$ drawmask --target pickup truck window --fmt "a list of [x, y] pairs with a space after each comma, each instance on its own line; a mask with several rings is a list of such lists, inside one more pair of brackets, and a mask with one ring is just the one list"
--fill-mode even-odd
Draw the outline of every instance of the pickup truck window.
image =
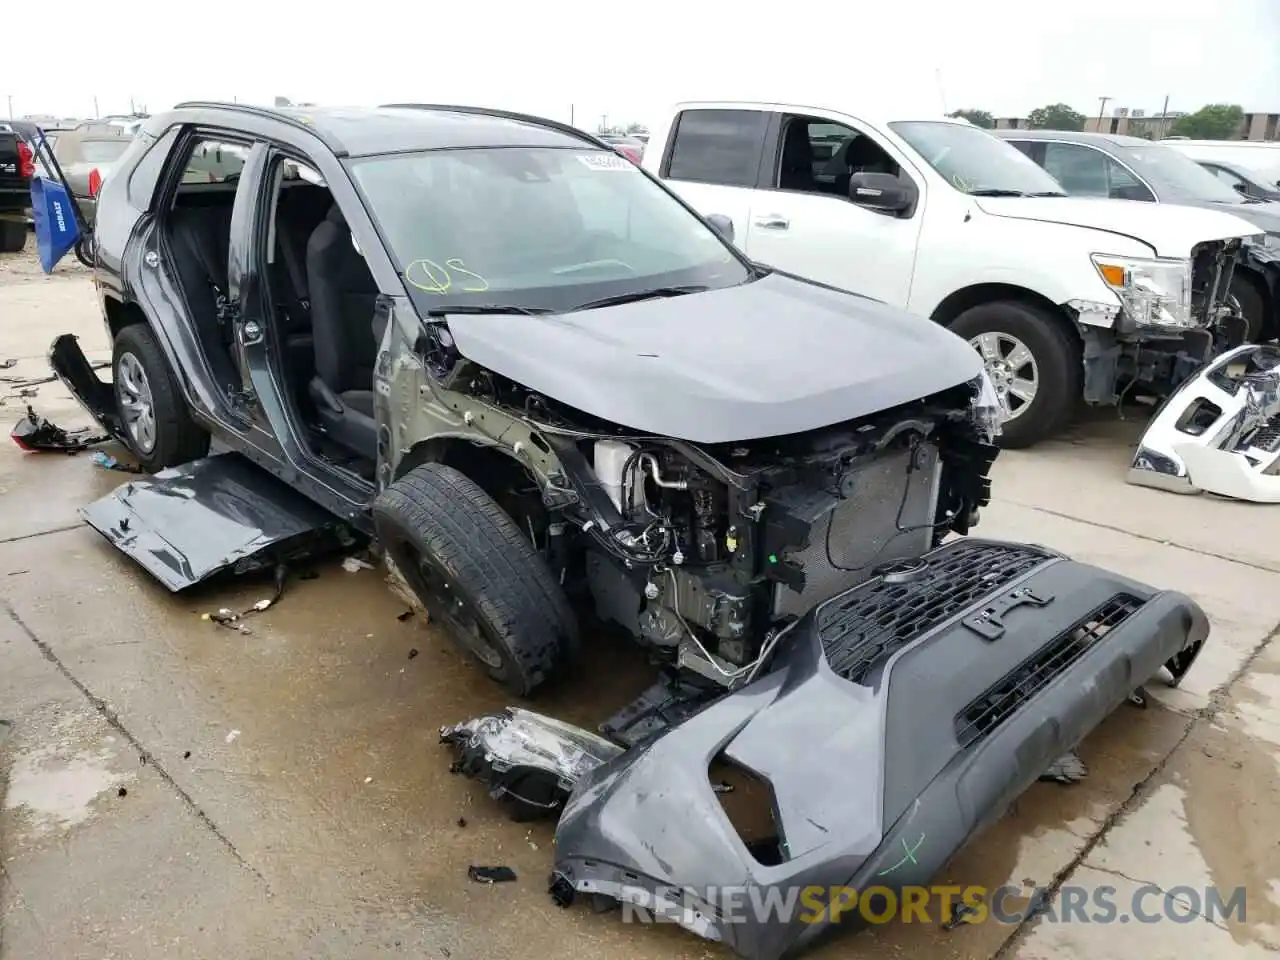
[[1063, 196], [1062, 187], [1038, 165], [1008, 143], [976, 127], [966, 124], [935, 121], [898, 121], [888, 126], [911, 147], [939, 174], [956, 189], [971, 195], [1004, 196]]
[[670, 179], [735, 186], [755, 187], [769, 119], [765, 111], [700, 109], [683, 111], [676, 119], [672, 145], [663, 175]]
[[898, 176], [901, 172], [899, 166], [876, 141], [853, 127], [810, 116], [785, 115], [783, 119], [781, 145], [777, 164], [774, 171], [772, 185], [781, 189], [826, 194], [848, 199], [850, 174], [854, 172], [882, 172]]

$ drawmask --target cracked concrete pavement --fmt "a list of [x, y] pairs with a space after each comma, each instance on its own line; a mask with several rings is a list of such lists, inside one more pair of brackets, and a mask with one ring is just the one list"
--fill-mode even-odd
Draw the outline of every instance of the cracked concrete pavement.
[[[556, 909], [544, 892], [552, 831], [508, 822], [475, 785], [446, 775], [448, 757], [436, 742], [439, 726], [503, 704], [504, 698], [425, 624], [397, 619], [404, 607], [377, 573], [325, 565], [239, 635], [200, 619], [206, 610], [247, 605], [265, 595], [262, 584], [234, 584], [172, 597], [77, 520], [76, 508], [124, 479], [79, 457], [25, 455], [5, 444], [0, 454], [0, 958], [457, 957], [584, 951], [603, 957], [713, 957], [724, 952], [670, 927], [627, 927], [615, 915]], [[1280, 947], [1280, 644], [1268, 644], [1280, 621], [1280, 510], [1131, 488], [1122, 477], [1140, 422], [1093, 416], [1066, 440], [1002, 456], [981, 535], [1036, 541], [1198, 599], [1213, 619], [1211, 644], [1179, 690], [1153, 686], [1151, 707], [1119, 710], [1080, 748], [1091, 776], [1070, 787], [1039, 783], [950, 863], [939, 883], [1023, 888], [1005, 908], [1025, 907], [1033, 887], [1061, 887], [1050, 914], [1028, 922], [966, 924], [948, 933], [935, 922], [893, 922], [837, 939], [813, 954], [1028, 960], [1066, 955], [1262, 957]], [[0, 259], [0, 357], [19, 360], [4, 376], [45, 376], [44, 350], [56, 332], [76, 331], [94, 360], [109, 355], [89, 281], [72, 265], [45, 279], [28, 256]], [[539, 707], [581, 724], [596, 722], [645, 684], [641, 660], [627, 645], [606, 638], [580, 669], [585, 697], [568, 682]], [[88, 422], [56, 382], [25, 399], [2, 383], [0, 412], [16, 422], [27, 399], [65, 427]], [[1114, 923], [1089, 922], [1065, 909], [1078, 888], [1118, 908]], [[465, 879], [470, 863], [508, 863], [518, 882], [486, 888]], [[1244, 887], [1246, 916], [1223, 916], [1203, 891], [1217, 887], [1224, 902]]]

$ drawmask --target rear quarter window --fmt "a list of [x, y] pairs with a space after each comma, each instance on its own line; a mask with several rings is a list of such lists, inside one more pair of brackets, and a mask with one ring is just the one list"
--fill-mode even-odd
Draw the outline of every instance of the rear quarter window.
[[[140, 211], [147, 211], [152, 204], [158, 183], [178, 137], [179, 127], [172, 127], [156, 140], [142, 132], [131, 144], [120, 161], [121, 170], [127, 170], [131, 164], [136, 163], [129, 177], [127, 185], [127, 198], [131, 206]], [[140, 159], [133, 159], [141, 153]]]
[[745, 187], [755, 186], [765, 142], [769, 114], [763, 111], [749, 110], [707, 110], [685, 110], [677, 118], [665, 176], [672, 179]]

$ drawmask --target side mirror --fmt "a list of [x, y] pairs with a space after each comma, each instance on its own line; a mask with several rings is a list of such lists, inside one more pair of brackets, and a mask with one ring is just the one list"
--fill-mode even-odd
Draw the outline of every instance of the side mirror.
[[907, 211], [916, 203], [917, 193], [914, 185], [891, 174], [871, 172], [859, 172], [851, 175], [849, 186], [849, 199], [858, 206], [886, 213], [897, 214]]
[[713, 229], [727, 241], [731, 243], [734, 241], [734, 228], [732, 220], [724, 214], [714, 213], [707, 216], [707, 221]]
[[1237, 192], [1245, 196], [1249, 196], [1249, 188], [1245, 183], [1238, 181], [1232, 184]]

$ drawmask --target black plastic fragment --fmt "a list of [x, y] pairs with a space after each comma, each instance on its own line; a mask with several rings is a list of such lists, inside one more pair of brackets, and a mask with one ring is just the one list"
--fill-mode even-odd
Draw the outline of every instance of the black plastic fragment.
[[493, 883], [512, 882], [516, 880], [517, 876], [511, 868], [504, 866], [488, 866], [470, 865], [468, 869], [468, 876], [472, 881], [482, 883]]

